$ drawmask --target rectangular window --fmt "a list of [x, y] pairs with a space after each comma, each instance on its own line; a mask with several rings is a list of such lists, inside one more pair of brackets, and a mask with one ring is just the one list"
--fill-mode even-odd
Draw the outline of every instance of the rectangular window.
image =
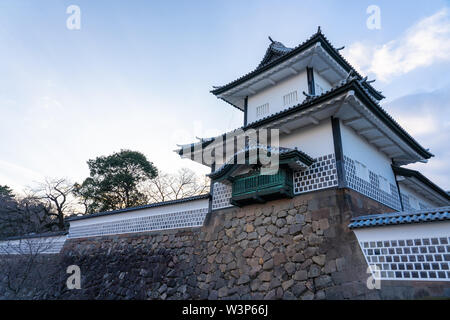
[[290, 106], [298, 101], [297, 91], [293, 91], [293, 92], [287, 94], [283, 96], [283, 102], [284, 106]]
[[369, 171], [367, 167], [363, 164], [361, 162], [355, 161], [356, 171], [356, 175], [360, 178], [368, 182], [370, 182], [369, 173]]
[[390, 188], [390, 184], [389, 184], [388, 180], [380, 175], [378, 176], [379, 182], [379, 186], [381, 190], [390, 194], [391, 192]]
[[256, 110], [256, 116], [259, 117], [266, 115], [269, 113], [269, 104], [267, 103], [257, 107]]

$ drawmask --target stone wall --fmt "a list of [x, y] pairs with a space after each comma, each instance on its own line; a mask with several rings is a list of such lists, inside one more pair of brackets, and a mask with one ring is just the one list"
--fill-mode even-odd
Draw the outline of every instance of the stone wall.
[[[448, 295], [448, 286], [444, 283], [423, 283], [417, 284], [400, 281], [382, 286], [382, 290], [369, 290], [366, 285], [368, 275], [366, 271], [367, 265], [353, 233], [347, 226], [352, 216], [392, 211], [377, 202], [350, 190], [332, 189], [298, 196], [293, 199], [285, 199], [257, 205], [215, 211], [208, 215], [202, 228], [198, 228], [69, 240], [59, 256], [54, 257], [53, 266], [59, 266], [47, 281], [46, 289], [21, 295], [27, 298], [64, 299], [347, 299], [418, 298]], [[81, 268], [81, 290], [68, 290], [65, 285], [66, 268], [74, 263]]]

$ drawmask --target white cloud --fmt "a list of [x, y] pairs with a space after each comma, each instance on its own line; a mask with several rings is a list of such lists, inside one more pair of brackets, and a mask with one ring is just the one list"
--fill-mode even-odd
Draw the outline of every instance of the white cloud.
[[24, 190], [24, 186], [28, 185], [33, 182], [43, 180], [43, 175], [31, 169], [12, 163], [6, 161], [0, 160], [0, 184], [5, 184], [13, 188], [15, 192], [20, 192]]
[[406, 131], [414, 136], [420, 136], [429, 134], [438, 133], [443, 129], [439, 124], [439, 120], [437, 118], [437, 114], [436, 116], [428, 114], [423, 116], [417, 115], [405, 114], [398, 118], [403, 127]]
[[448, 8], [444, 8], [431, 16], [424, 18], [406, 30], [406, 31], [399, 39], [393, 40], [381, 45], [372, 45], [361, 42], [352, 43], [347, 50], [347, 55], [349, 60], [353, 65], [364, 73], [373, 73], [380, 81], [389, 82], [393, 77], [407, 73], [417, 68], [429, 66], [436, 62], [445, 61], [450, 61], [450, 13]]
[[435, 155], [427, 164], [418, 163], [408, 166], [413, 169], [418, 170], [445, 190], [450, 189], [450, 168], [448, 164], [448, 159], [450, 159], [450, 150], [447, 145], [450, 140], [450, 120], [448, 111], [450, 107], [450, 87], [447, 86], [440, 89], [429, 92], [412, 94], [401, 97], [387, 104], [386, 107], [403, 128], [409, 133], [423, 146], [431, 151]]

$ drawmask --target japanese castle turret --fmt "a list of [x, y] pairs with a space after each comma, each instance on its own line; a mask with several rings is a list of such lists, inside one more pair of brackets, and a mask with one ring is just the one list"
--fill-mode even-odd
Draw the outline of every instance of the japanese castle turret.
[[[332, 44], [326, 38], [319, 28], [314, 35], [296, 47], [290, 48], [269, 37], [270, 43], [261, 61], [254, 70], [227, 84], [213, 88], [211, 93], [225, 102], [224, 106], [237, 108], [243, 112], [243, 127], [216, 137], [202, 138], [191, 144], [181, 146], [176, 152], [182, 157], [198, 162], [211, 168], [211, 213], [228, 208], [243, 207], [254, 204], [269, 204], [276, 199], [292, 199], [299, 195], [327, 190], [346, 190], [365, 199], [370, 199], [380, 204], [384, 211], [375, 216], [354, 213], [349, 229], [354, 230], [368, 264], [381, 272], [375, 276], [382, 279], [444, 280], [449, 282], [450, 238], [449, 194], [420, 173], [403, 166], [419, 162], [425, 163], [434, 155], [410, 135], [380, 106], [380, 101], [385, 98], [373, 85], [374, 80], [369, 80], [358, 73]], [[404, 257], [396, 256], [394, 248], [402, 250]], [[399, 259], [402, 265], [393, 261]]]
[[[237, 108], [244, 114], [242, 127], [215, 137], [204, 137], [193, 143], [179, 146], [176, 152], [182, 157], [210, 167], [211, 190], [207, 193], [129, 208], [70, 217], [68, 233], [33, 235], [0, 241], [0, 254], [15, 255], [31, 250], [43, 254], [61, 254], [63, 262], [83, 268], [83, 286], [81, 290], [68, 290], [60, 283], [46, 287], [56, 291], [54, 297], [92, 299], [130, 298], [147, 299], [402, 299], [429, 297], [450, 297], [450, 195], [419, 172], [404, 167], [417, 162], [426, 163], [433, 155], [402, 128], [380, 105], [383, 96], [368, 79], [356, 71], [318, 29], [308, 40], [291, 49], [272, 38], [262, 59], [254, 70], [227, 84], [215, 88], [210, 92], [225, 102], [223, 108]], [[62, 279], [49, 274], [48, 279]]]

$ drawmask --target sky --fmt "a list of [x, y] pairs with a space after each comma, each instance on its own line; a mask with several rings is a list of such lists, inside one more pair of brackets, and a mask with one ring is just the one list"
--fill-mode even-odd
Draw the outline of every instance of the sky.
[[[377, 80], [373, 85], [387, 97], [381, 104], [404, 128], [435, 155], [428, 163], [411, 165], [445, 189], [450, 190], [449, 148], [450, 134], [450, 1], [434, 0], [420, 2], [400, 1], [279, 1], [254, 0], [240, 1], [122, 1], [0, 0], [0, 185], [7, 184], [18, 192], [46, 177], [65, 177], [74, 182], [80, 182], [89, 175], [86, 160], [125, 149], [141, 151], [162, 171], [174, 172], [183, 167], [191, 168], [200, 174], [207, 173], [209, 169], [186, 159], [181, 159], [173, 151], [180, 144], [196, 141], [195, 137], [209, 137], [237, 128], [243, 124], [243, 113], [210, 94], [212, 86], [225, 84], [254, 69], [262, 58], [269, 44], [268, 35], [292, 48], [307, 39], [321, 26], [323, 32], [336, 48], [346, 45], [342, 53], [361, 73]], [[67, 27], [67, 9], [71, 4], [80, 7], [80, 30], [72, 30]], [[367, 21], [371, 14], [366, 11], [372, 4], [380, 8], [380, 29], [368, 28]]]

